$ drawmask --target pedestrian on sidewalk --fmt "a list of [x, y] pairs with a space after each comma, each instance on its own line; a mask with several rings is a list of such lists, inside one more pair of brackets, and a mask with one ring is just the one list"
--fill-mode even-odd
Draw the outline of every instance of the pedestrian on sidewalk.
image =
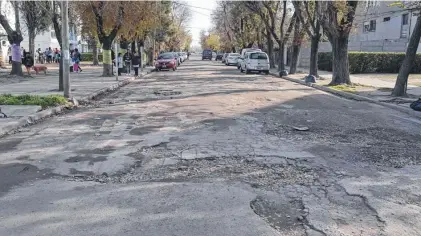
[[50, 46], [48, 49], [47, 55], [48, 57], [48, 62], [51, 63], [53, 62], [53, 52]]
[[134, 57], [132, 59], [132, 64], [134, 69], [135, 75], [136, 78], [138, 75], [139, 68], [140, 62], [140, 57], [138, 53], [135, 53]]
[[121, 76], [121, 72], [123, 68], [123, 59], [121, 53], [118, 53], [117, 61], [118, 71], [118, 75]]
[[77, 73], [82, 72], [82, 70], [79, 65], [80, 61], [81, 61], [81, 57], [80, 53], [79, 53], [77, 48], [75, 48], [73, 53], [72, 60], [74, 62], [73, 71]]
[[125, 54], [123, 59], [124, 59], [126, 71], [126, 75], [130, 75], [131, 71], [130, 70], [132, 57], [130, 52], [128, 50]]
[[28, 75], [32, 75], [30, 73], [31, 68], [34, 66], [34, 61], [30, 53], [28, 53], [30, 52], [26, 53], [26, 55], [24, 59], [24, 64], [26, 68]]

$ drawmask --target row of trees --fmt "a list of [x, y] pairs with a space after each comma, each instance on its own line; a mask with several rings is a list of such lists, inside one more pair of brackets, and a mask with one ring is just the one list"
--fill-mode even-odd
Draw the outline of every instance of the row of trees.
[[[311, 49], [309, 74], [318, 77], [318, 50], [320, 41], [329, 41], [332, 47], [333, 64], [333, 73], [330, 85], [351, 84], [349, 73], [348, 48], [348, 42], [353, 26], [358, 5], [362, 9], [375, 6], [376, 1], [318, 1], [314, 0], [304, 1], [224, 1], [219, 1], [213, 16], [213, 22], [214, 26], [210, 33], [218, 36], [221, 50], [234, 52], [242, 48], [257, 46], [267, 51], [271, 64], [271, 68], [275, 67], [274, 62], [276, 57], [278, 62], [278, 70], [281, 71], [285, 69], [284, 53], [287, 45], [292, 49], [290, 53], [290, 73], [295, 73], [300, 49], [303, 42], [309, 42]], [[415, 57], [421, 34], [421, 17], [418, 17], [417, 23], [411, 37], [406, 56], [399, 73], [393, 95], [399, 96], [404, 95], [404, 88]], [[402, 7], [415, 8], [420, 8], [419, 2], [398, 2]]]
[[[189, 50], [192, 38], [186, 26], [192, 15], [189, 6], [180, 1], [76, 1], [69, 3], [69, 25], [74, 26], [94, 50], [94, 64], [98, 64], [97, 46], [102, 47], [103, 59], [103, 76], [112, 76], [112, 69], [111, 52], [113, 44], [117, 41], [122, 49], [128, 49], [139, 53], [147, 41], [151, 45], [156, 41], [156, 52], [164, 50]], [[23, 19], [29, 36], [29, 50], [34, 56], [34, 40], [36, 35], [48, 30], [53, 27], [59, 43], [62, 47], [61, 32], [60, 1], [10, 1], [14, 19], [10, 19], [6, 11], [0, 7], [0, 23], [7, 33], [9, 42], [12, 46], [12, 75], [22, 75], [20, 52], [20, 45], [23, 40], [20, 19]], [[145, 49], [152, 54], [151, 48]], [[60, 82], [59, 86], [62, 91], [62, 83]], [[14, 29], [11, 23], [14, 20]]]

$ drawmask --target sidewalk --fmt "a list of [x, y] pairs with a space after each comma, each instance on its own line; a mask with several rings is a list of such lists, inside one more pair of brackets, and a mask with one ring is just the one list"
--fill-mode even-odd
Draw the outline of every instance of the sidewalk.
[[[102, 73], [102, 66], [84, 66], [82, 73], [71, 73], [70, 77], [71, 97], [79, 101], [90, 99], [97, 96], [107, 90], [113, 90], [126, 84], [135, 79], [134, 75], [128, 75], [122, 74], [117, 82], [115, 77], [101, 77]], [[20, 79], [7, 77], [9, 70], [0, 70], [0, 94], [5, 94], [20, 95], [24, 94], [35, 95], [48, 95], [53, 94], [64, 95], [58, 89], [58, 81], [59, 71], [57, 66], [47, 66], [48, 70], [47, 75], [41, 74], [37, 75], [32, 71], [32, 78], [29, 77]], [[0, 105], [1, 109], [9, 118], [0, 118], [0, 136], [41, 119], [61, 112], [65, 108], [64, 106], [49, 109], [42, 111], [40, 106], [25, 106], [27, 105], [18, 106]], [[151, 67], [147, 67], [141, 72], [138, 73], [143, 76], [151, 72], [155, 68]]]
[[[375, 73], [367, 73], [365, 74], [351, 74], [350, 76], [352, 83], [357, 84], [356, 89], [363, 95], [365, 94], [369, 96], [376, 97], [381, 100], [385, 96], [389, 96], [391, 92], [394, 87], [397, 74]], [[412, 75], [409, 79], [409, 84], [407, 90], [407, 94], [411, 97], [421, 97], [421, 75]], [[327, 85], [331, 80], [332, 76], [332, 72], [318, 70], [319, 76], [323, 78], [317, 81], [317, 84], [323, 85]], [[308, 74], [309, 68], [297, 68], [297, 73], [293, 75], [289, 75], [288, 77], [296, 79], [302, 79]], [[414, 81], [419, 85], [412, 85], [411, 82]], [[288, 71], [289, 71], [289, 67], [286, 67]], [[273, 71], [277, 71], [274, 68]]]
[[[297, 73], [283, 77], [286, 79], [295, 82], [303, 84], [350, 99], [361, 101], [365, 101], [381, 105], [407, 113], [416, 117], [421, 118], [421, 113], [413, 110], [409, 106], [410, 103], [421, 97], [421, 75], [411, 75], [407, 91], [408, 97], [403, 98], [390, 96], [394, 86], [397, 74], [382, 74], [378, 73], [364, 74], [354, 74], [350, 75], [351, 82], [355, 85], [348, 87], [332, 87], [326, 86], [330, 83], [332, 76], [332, 72], [324, 71], [318, 71], [320, 77], [315, 84], [306, 84], [304, 81], [305, 76], [307, 76], [309, 70], [305, 68], [297, 68]], [[277, 69], [270, 69], [270, 74], [279, 76]], [[285, 68], [289, 71], [289, 66]]]

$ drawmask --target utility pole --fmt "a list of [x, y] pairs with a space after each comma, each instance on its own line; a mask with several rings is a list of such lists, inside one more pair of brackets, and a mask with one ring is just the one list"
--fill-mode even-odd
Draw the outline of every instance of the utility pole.
[[[156, 19], [154, 16], [154, 34], [153, 49], [152, 61], [153, 65], [151, 66], [155, 66], [154, 63], [155, 56], [156, 44], [155, 46], [156, 42]], [[155, 1], [155, 10], [157, 13], [157, 2], [159, 1]]]
[[61, 33], [62, 41], [63, 67], [63, 71], [62, 69], [63, 77], [64, 97], [69, 98], [71, 97], [70, 91], [70, 59], [69, 42], [69, 38], [68, 5], [68, 1], [66, 0], [62, 0], [61, 3], [62, 28]]
[[114, 40], [115, 40], [115, 63], [116, 71], [115, 69], [116, 75], [116, 81], [118, 81], [118, 72], [119, 66], [118, 53], [119, 55], [118, 48], [118, 42], [117, 35]]

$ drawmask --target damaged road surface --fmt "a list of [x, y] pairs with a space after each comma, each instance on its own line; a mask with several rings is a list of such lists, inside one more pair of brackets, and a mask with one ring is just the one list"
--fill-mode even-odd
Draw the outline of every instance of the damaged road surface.
[[195, 236], [199, 235], [286, 236], [306, 235], [317, 236], [328, 235], [407, 236], [420, 235], [421, 229], [421, 121], [381, 106], [342, 99], [311, 88], [266, 75], [240, 73], [236, 68], [193, 58], [174, 72], [159, 72], [147, 78], [140, 79], [105, 97], [94, 106], [82, 108], [21, 130], [0, 140], [0, 235], [68, 235], [130, 235], [161, 236], [166, 235]]

